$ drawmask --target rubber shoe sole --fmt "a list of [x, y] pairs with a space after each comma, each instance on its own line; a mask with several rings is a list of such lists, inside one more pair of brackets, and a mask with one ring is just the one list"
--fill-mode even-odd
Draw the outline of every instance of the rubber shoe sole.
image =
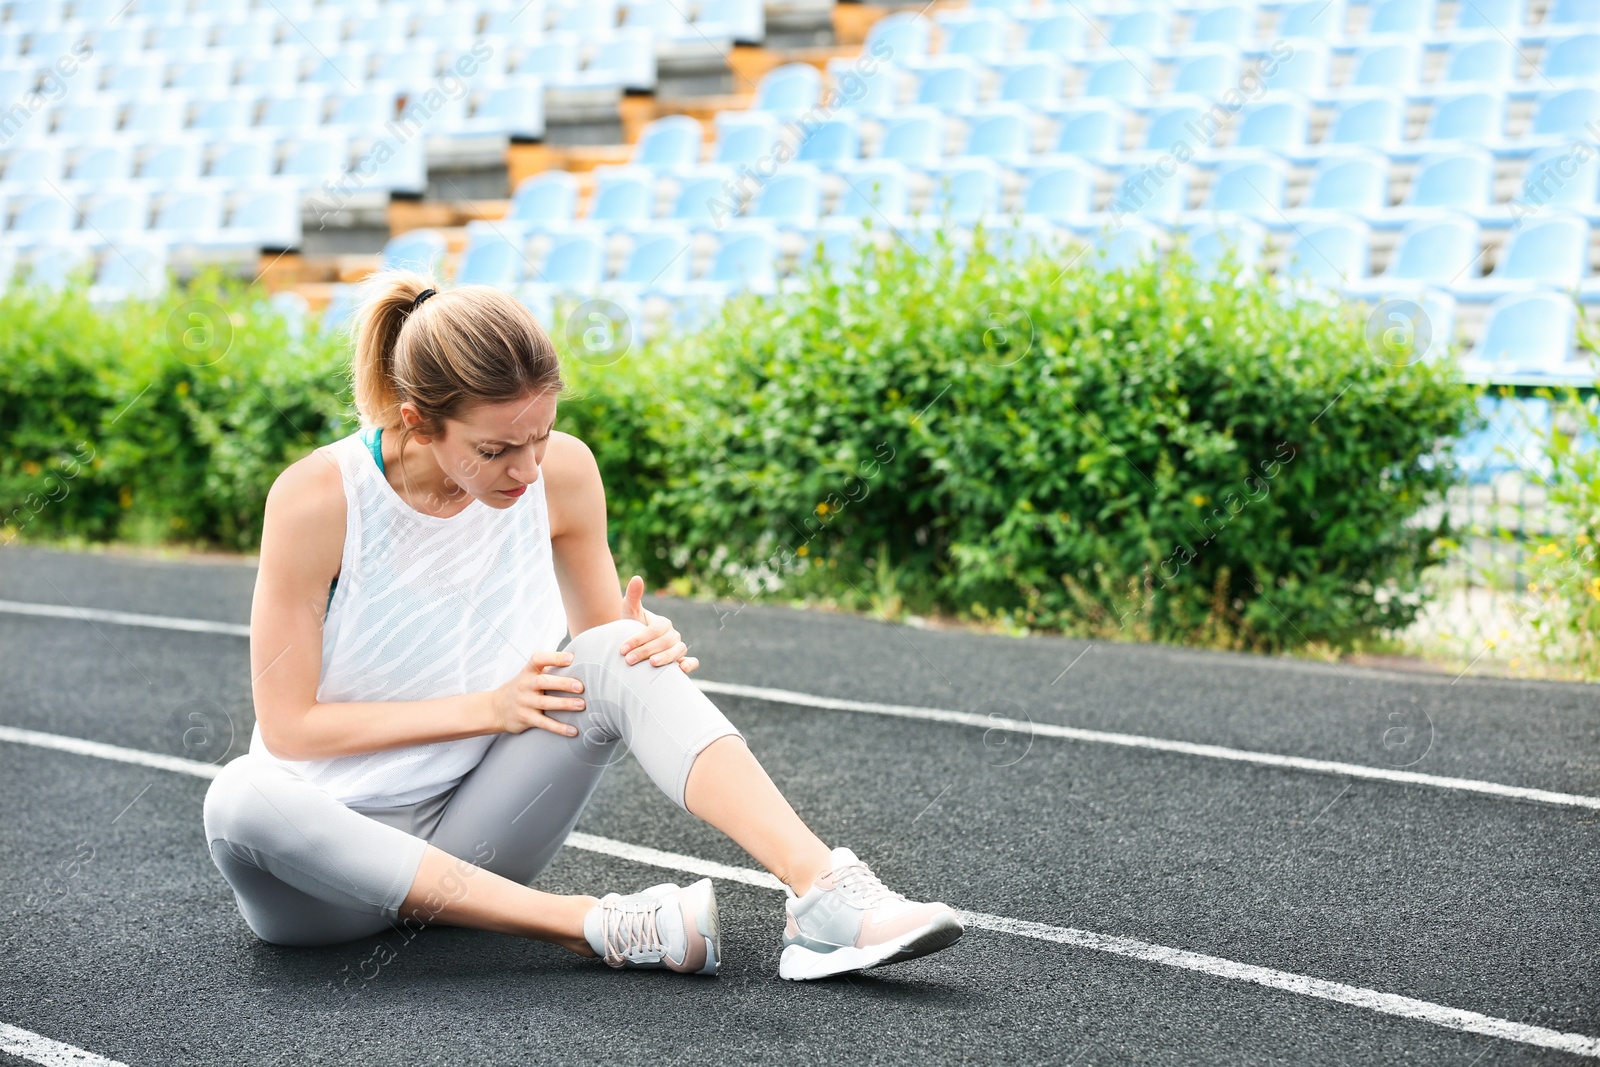
[[708, 878], [704, 878], [682, 890], [681, 896], [706, 942], [706, 964], [695, 973], [703, 975], [716, 975], [720, 966], [720, 919], [712, 881]]
[[863, 971], [924, 956], [949, 946], [962, 936], [964, 929], [954, 917], [947, 915], [909, 933], [902, 940], [884, 945], [861, 948], [843, 947], [827, 952], [819, 952], [797, 944], [788, 946], [781, 952], [779, 978], [795, 981], [804, 981]]

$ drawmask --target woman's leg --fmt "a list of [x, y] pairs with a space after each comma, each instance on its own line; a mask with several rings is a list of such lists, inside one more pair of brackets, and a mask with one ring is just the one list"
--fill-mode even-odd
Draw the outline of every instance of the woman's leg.
[[[828, 866], [828, 849], [794, 813], [726, 717], [676, 665], [627, 664], [617, 649], [642, 623], [622, 619], [584, 632], [568, 643], [575, 662], [551, 672], [580, 678], [584, 684], [584, 710], [550, 712], [551, 716], [580, 726], [577, 738], [536, 729], [501, 736], [458, 787], [429, 841], [442, 855], [428, 851], [401, 910], [404, 916], [420, 908], [430, 921], [524, 934], [569, 945], [589, 956], [581, 923], [595, 897], [554, 898], [526, 886], [543, 871], [570, 833], [605, 767], [631, 751], [656, 786], [679, 806], [723, 831], [800, 893]], [[474, 883], [482, 892], [447, 893], [446, 854], [472, 861], [498, 877]], [[542, 933], [527, 932], [536, 921]]]
[[333, 795], [277, 763], [247, 754], [226, 764], [206, 792], [203, 814], [206, 839], [212, 858], [232, 888], [241, 914], [255, 934], [268, 942], [287, 945], [322, 945], [354, 940], [388, 929], [410, 884], [425, 844], [421, 839], [367, 817], [343, 805]]

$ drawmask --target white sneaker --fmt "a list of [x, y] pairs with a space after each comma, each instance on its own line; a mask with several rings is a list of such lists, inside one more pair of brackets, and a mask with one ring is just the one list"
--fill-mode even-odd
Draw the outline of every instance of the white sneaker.
[[803, 897], [786, 888], [786, 925], [779, 971], [781, 979], [807, 980], [860, 971], [923, 956], [953, 944], [965, 931], [954, 910], [942, 902], [924, 903], [912, 901], [888, 888], [847, 848], [834, 848], [831, 853], [833, 869], [818, 878]]
[[685, 888], [666, 882], [629, 896], [607, 893], [585, 917], [584, 932], [591, 948], [613, 968], [667, 969], [681, 973], [716, 974], [720, 964], [720, 925], [712, 881], [707, 877]]

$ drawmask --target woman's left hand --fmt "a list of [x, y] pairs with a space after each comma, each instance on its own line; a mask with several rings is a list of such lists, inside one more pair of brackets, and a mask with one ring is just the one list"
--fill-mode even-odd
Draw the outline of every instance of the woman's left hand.
[[648, 655], [653, 666], [665, 666], [676, 661], [685, 673], [691, 672], [700, 665], [697, 658], [685, 655], [687, 647], [668, 618], [646, 611], [641, 604], [645, 584], [643, 578], [636, 575], [631, 578], [624, 596], [624, 608], [628, 618], [632, 618], [644, 623], [646, 628], [624, 642], [620, 649], [629, 664], [636, 663]]

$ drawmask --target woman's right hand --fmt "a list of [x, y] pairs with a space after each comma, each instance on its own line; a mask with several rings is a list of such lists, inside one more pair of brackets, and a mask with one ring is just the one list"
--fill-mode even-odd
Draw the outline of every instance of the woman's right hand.
[[580, 730], [571, 724], [550, 718], [545, 712], [553, 710], [581, 710], [585, 707], [583, 699], [563, 694], [583, 692], [581, 679], [547, 672], [545, 668], [567, 666], [574, 660], [570, 652], [541, 651], [534, 654], [523, 668], [509, 681], [491, 693], [491, 704], [495, 723], [501, 732], [520, 733], [534, 727], [569, 736], [576, 736]]

